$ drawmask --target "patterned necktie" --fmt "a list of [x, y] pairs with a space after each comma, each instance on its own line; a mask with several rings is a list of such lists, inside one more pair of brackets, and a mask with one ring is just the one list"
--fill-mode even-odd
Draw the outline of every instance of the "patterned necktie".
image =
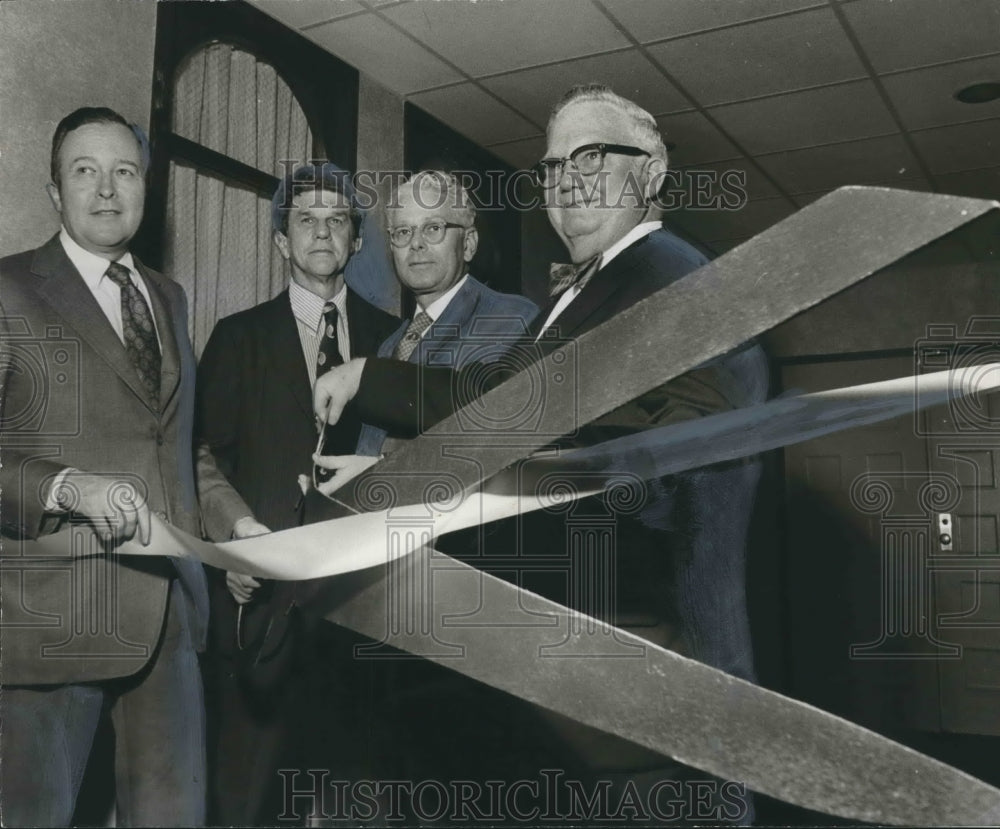
[[549, 297], [556, 297], [572, 286], [577, 285], [581, 291], [598, 271], [601, 258], [601, 253], [579, 265], [563, 263], [552, 263], [550, 267], [549, 282]]
[[[344, 361], [340, 353], [338, 345], [337, 326], [339, 315], [336, 305], [331, 301], [324, 304], [323, 317], [323, 333], [318, 347], [316, 371], [317, 379], [336, 366], [342, 365]], [[350, 447], [346, 447], [339, 444], [337, 439], [339, 434], [335, 426], [324, 426], [323, 436], [318, 449], [319, 454], [345, 454], [354, 450]], [[335, 471], [314, 467], [314, 479], [318, 484], [329, 480]]]
[[423, 334], [433, 321], [426, 312], [420, 311], [410, 323], [405, 333], [393, 352], [393, 359], [407, 361], [419, 344]]
[[343, 364], [343, 359], [338, 348], [337, 326], [339, 314], [336, 305], [329, 301], [324, 307], [323, 314], [323, 321], [324, 327], [322, 336], [318, 347], [316, 373], [317, 379], [332, 368]]
[[151, 311], [143, 295], [131, 279], [128, 268], [117, 262], [111, 262], [104, 274], [120, 287], [124, 343], [127, 353], [137, 372], [148, 397], [154, 408], [158, 408], [160, 383], [161, 356]]

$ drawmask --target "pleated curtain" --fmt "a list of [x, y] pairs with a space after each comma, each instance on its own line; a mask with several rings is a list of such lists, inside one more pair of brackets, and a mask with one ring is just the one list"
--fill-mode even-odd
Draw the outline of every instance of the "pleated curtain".
[[[172, 160], [169, 173], [165, 261], [166, 271], [184, 287], [189, 301], [189, 328], [196, 353], [199, 357], [216, 320], [273, 297], [285, 287], [286, 278], [281, 259], [271, 240], [270, 199], [182, 162]], [[227, 44], [213, 44], [194, 54], [177, 79], [174, 93], [173, 132], [267, 173], [280, 177], [286, 169], [278, 163], [283, 160], [300, 164], [312, 157], [313, 140], [305, 116], [289, 88], [270, 65], [258, 60], [251, 54]]]

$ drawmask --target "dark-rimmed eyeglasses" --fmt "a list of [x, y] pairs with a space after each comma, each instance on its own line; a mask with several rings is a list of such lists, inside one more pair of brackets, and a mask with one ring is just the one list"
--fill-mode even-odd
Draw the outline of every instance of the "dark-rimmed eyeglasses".
[[466, 229], [468, 225], [432, 220], [420, 225], [402, 225], [389, 228], [388, 233], [390, 241], [394, 247], [402, 248], [411, 244], [415, 233], [419, 233], [420, 237], [429, 245], [437, 245], [444, 240], [447, 230], [451, 228], [459, 228]]
[[602, 170], [605, 156], [609, 153], [614, 153], [631, 156], [649, 156], [650, 152], [634, 146], [608, 143], [593, 143], [578, 147], [569, 156], [562, 158], [544, 158], [531, 169], [536, 185], [545, 188], [551, 188], [558, 184], [566, 164], [584, 176], [595, 175]]

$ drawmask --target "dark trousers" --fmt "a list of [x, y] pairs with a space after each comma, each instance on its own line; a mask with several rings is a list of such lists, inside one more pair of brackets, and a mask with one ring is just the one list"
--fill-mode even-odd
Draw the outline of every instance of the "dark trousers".
[[109, 710], [115, 734], [117, 826], [203, 826], [205, 821], [205, 777], [204, 708], [200, 669], [186, 620], [180, 583], [173, 581], [163, 632], [150, 661], [136, 675], [103, 682], [52, 686], [4, 687], [0, 696], [0, 761], [3, 775], [0, 799], [4, 826], [69, 826], [102, 711]]

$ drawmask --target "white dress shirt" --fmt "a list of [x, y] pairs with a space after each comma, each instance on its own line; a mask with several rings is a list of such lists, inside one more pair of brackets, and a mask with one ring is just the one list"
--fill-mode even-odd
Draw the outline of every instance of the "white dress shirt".
[[[620, 253], [633, 243], [657, 230], [662, 226], [660, 221], [649, 221], [636, 226], [618, 241], [601, 254], [601, 258], [598, 270], [603, 269]], [[560, 296], [557, 302], [539, 333], [538, 338], [546, 330], [551, 327], [569, 304], [579, 295], [581, 288], [577, 285], [573, 285]]]
[[[453, 286], [445, 293], [430, 303], [427, 307], [422, 309], [431, 319], [435, 323], [464, 284], [468, 278], [468, 274], [466, 274]], [[429, 327], [422, 332], [421, 336], [423, 337], [429, 329]], [[421, 310], [418, 302], [418, 314], [420, 309]]]
[[[72, 239], [64, 226], [60, 231], [59, 240], [67, 256], [79, 273], [117, 335], [124, 345], [124, 333], [121, 309], [121, 287], [106, 275], [110, 260], [87, 251]], [[127, 252], [116, 261], [127, 268], [131, 279], [145, 299], [150, 312], [160, 348], [162, 353], [162, 341], [159, 334], [148, 288], [135, 267], [131, 254]], [[59, 492], [68, 475], [79, 471], [73, 467], [67, 467], [59, 472], [53, 480], [45, 499], [45, 509], [49, 512], [65, 512], [59, 501]]]
[[[124, 338], [121, 305], [121, 287], [105, 275], [109, 265], [109, 260], [86, 250], [72, 239], [64, 227], [58, 237], [69, 259], [78, 271], [120, 340], [124, 343]], [[131, 279], [145, 299], [156, 330], [156, 320], [148, 288], [136, 268], [131, 254], [127, 252], [116, 261], [127, 268]], [[157, 329], [157, 337], [162, 353], [162, 341]]]

